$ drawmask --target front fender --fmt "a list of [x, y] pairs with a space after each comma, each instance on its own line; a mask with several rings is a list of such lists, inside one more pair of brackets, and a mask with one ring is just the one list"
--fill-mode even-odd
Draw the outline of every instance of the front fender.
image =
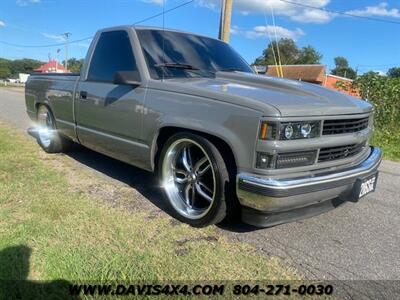
[[167, 127], [173, 127], [201, 132], [218, 137], [227, 143], [233, 152], [238, 169], [243, 170], [250, 170], [253, 164], [255, 144], [257, 140], [258, 130], [260, 120], [262, 113], [258, 111], [233, 104], [195, 96], [175, 94], [157, 91], [149, 91], [146, 98], [143, 122], [143, 137], [151, 148], [151, 158], [155, 154], [157, 138], [161, 129]]

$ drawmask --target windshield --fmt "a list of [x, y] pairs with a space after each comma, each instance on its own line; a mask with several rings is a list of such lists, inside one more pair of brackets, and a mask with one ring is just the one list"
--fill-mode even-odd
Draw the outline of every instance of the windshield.
[[251, 68], [229, 45], [218, 40], [200, 36], [185, 33], [147, 29], [139, 29], [137, 32], [151, 76], [154, 79], [177, 77], [203, 77], [212, 76], [218, 71], [237, 71], [253, 73]]

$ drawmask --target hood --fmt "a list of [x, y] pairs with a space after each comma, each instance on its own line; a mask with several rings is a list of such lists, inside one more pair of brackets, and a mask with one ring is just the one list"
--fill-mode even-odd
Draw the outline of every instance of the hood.
[[164, 80], [162, 89], [170, 89], [174, 92], [179, 92], [216, 99], [227, 102], [248, 107], [262, 112], [267, 116], [281, 116], [285, 117], [300, 116], [311, 116], [353, 114], [365, 113], [372, 110], [372, 105], [367, 102], [327, 88], [314, 84], [253, 74], [232, 72], [218, 72], [215, 78], [188, 79], [184, 78]]

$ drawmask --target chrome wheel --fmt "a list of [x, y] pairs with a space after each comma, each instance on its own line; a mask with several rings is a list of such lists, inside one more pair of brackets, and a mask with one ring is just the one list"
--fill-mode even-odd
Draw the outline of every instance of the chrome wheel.
[[199, 219], [205, 216], [211, 208], [215, 200], [216, 192], [216, 178], [214, 169], [210, 159], [207, 153], [202, 146], [190, 139], [179, 139], [171, 144], [167, 150], [162, 163], [162, 184], [164, 189], [171, 204], [179, 214], [190, 219]]
[[41, 144], [46, 148], [48, 148], [51, 144], [54, 138], [55, 132], [55, 128], [52, 117], [50, 112], [46, 106], [42, 106], [39, 108], [37, 121], [38, 123], [38, 137], [40, 141]]

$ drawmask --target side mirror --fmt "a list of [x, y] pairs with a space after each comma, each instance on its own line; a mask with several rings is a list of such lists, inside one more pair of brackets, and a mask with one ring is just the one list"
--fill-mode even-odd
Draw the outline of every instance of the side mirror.
[[131, 85], [135, 87], [140, 86], [141, 84], [140, 76], [138, 71], [119, 71], [114, 73], [114, 79], [113, 83], [116, 84], [127, 85]]

